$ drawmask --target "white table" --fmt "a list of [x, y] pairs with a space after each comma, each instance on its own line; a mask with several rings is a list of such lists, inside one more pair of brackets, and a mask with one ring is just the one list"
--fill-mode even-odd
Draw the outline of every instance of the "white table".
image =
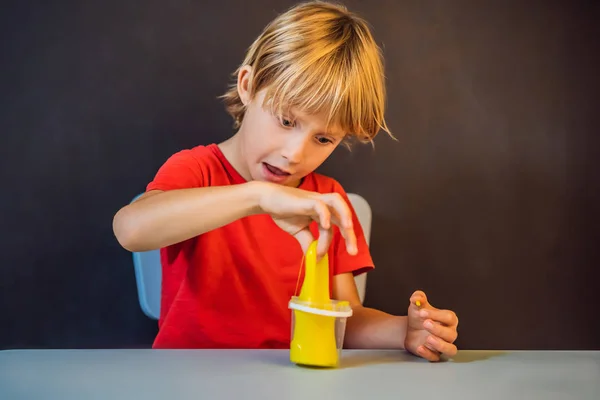
[[301, 400], [334, 399], [434, 399], [438, 400], [489, 399], [600, 399], [600, 352], [486, 351], [462, 351], [452, 360], [440, 363], [431, 363], [397, 351], [344, 351], [341, 368], [330, 370], [298, 367], [289, 362], [289, 352], [273, 350], [0, 350], [0, 400], [25, 399], [107, 399], [165, 400], [204, 399], [297, 399]]

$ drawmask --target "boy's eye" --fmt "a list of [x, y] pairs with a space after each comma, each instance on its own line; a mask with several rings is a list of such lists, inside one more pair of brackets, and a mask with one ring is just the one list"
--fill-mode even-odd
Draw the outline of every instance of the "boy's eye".
[[294, 125], [293, 121], [287, 118], [281, 118], [280, 121], [282, 125], [283, 126], [287, 128], [293, 127]]
[[325, 137], [318, 137], [317, 139], [320, 144], [325, 144], [334, 143], [331, 140]]

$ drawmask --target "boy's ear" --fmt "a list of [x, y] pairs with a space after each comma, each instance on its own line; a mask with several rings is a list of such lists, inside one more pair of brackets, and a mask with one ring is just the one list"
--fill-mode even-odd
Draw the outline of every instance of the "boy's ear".
[[252, 66], [245, 65], [240, 69], [238, 73], [237, 88], [240, 99], [245, 106], [250, 102], [251, 98], [251, 90]]

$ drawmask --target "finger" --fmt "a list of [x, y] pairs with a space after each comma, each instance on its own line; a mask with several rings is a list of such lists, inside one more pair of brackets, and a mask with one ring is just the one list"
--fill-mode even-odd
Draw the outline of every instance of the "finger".
[[339, 227], [341, 235], [345, 240], [348, 253], [353, 255], [357, 253], [357, 244], [356, 235], [354, 231], [353, 215], [350, 208], [342, 196], [337, 193], [324, 194], [321, 198], [330, 208], [330, 211], [332, 215], [333, 223]]
[[422, 345], [431, 351], [433, 353], [439, 356], [441, 355], [432, 345], [426, 342]]
[[454, 327], [458, 326], [458, 319], [455, 313], [449, 310], [440, 310], [433, 308], [425, 309], [420, 310], [419, 315], [423, 318], [428, 318], [432, 320], [440, 323], [447, 326]]
[[320, 261], [323, 256], [327, 253], [333, 238], [333, 233], [332, 229], [327, 229], [319, 228], [319, 236], [317, 246], [317, 261]]
[[312, 218], [316, 220], [323, 229], [329, 229], [331, 225], [331, 214], [329, 208], [327, 204], [317, 199], [314, 199], [312, 205]]
[[339, 221], [339, 217], [335, 215], [335, 211], [331, 208], [332, 214], [331, 219], [333, 224], [339, 227], [340, 234], [342, 235], [346, 244], [346, 249], [350, 255], [354, 255], [358, 252], [356, 235], [353, 228], [345, 229], [341, 227], [341, 223]]
[[418, 347], [416, 351], [418, 355], [425, 359], [426, 359], [433, 362], [441, 360], [440, 359], [440, 355], [427, 347], [423, 345]]
[[449, 357], [455, 356], [457, 352], [457, 347], [453, 344], [447, 342], [437, 337], [431, 335], [427, 339], [427, 345], [432, 348], [436, 351]]
[[340, 223], [340, 227], [344, 228], [344, 229], [353, 227], [353, 215], [348, 205], [341, 195], [337, 193], [329, 193], [321, 196], [321, 200], [325, 202], [328, 206], [334, 209], [336, 214], [339, 218]]
[[417, 290], [411, 295], [410, 300], [411, 305], [413, 305], [419, 308], [422, 308], [428, 305], [427, 297], [423, 291]]
[[436, 336], [449, 343], [453, 343], [457, 338], [458, 334], [455, 328], [444, 326], [429, 319], [424, 322], [423, 326], [427, 331]]

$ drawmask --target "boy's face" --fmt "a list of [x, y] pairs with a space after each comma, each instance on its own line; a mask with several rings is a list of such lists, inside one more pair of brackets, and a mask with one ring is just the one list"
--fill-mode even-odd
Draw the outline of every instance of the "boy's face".
[[271, 112], [268, 106], [262, 107], [265, 92], [259, 92], [248, 104], [240, 132], [242, 157], [245, 162], [248, 173], [253, 180], [268, 181], [289, 186], [298, 186], [301, 179], [319, 167], [343, 140], [345, 133], [338, 128], [330, 128], [327, 132], [326, 115], [308, 115], [298, 110], [293, 110], [290, 114], [284, 115], [280, 118]]

